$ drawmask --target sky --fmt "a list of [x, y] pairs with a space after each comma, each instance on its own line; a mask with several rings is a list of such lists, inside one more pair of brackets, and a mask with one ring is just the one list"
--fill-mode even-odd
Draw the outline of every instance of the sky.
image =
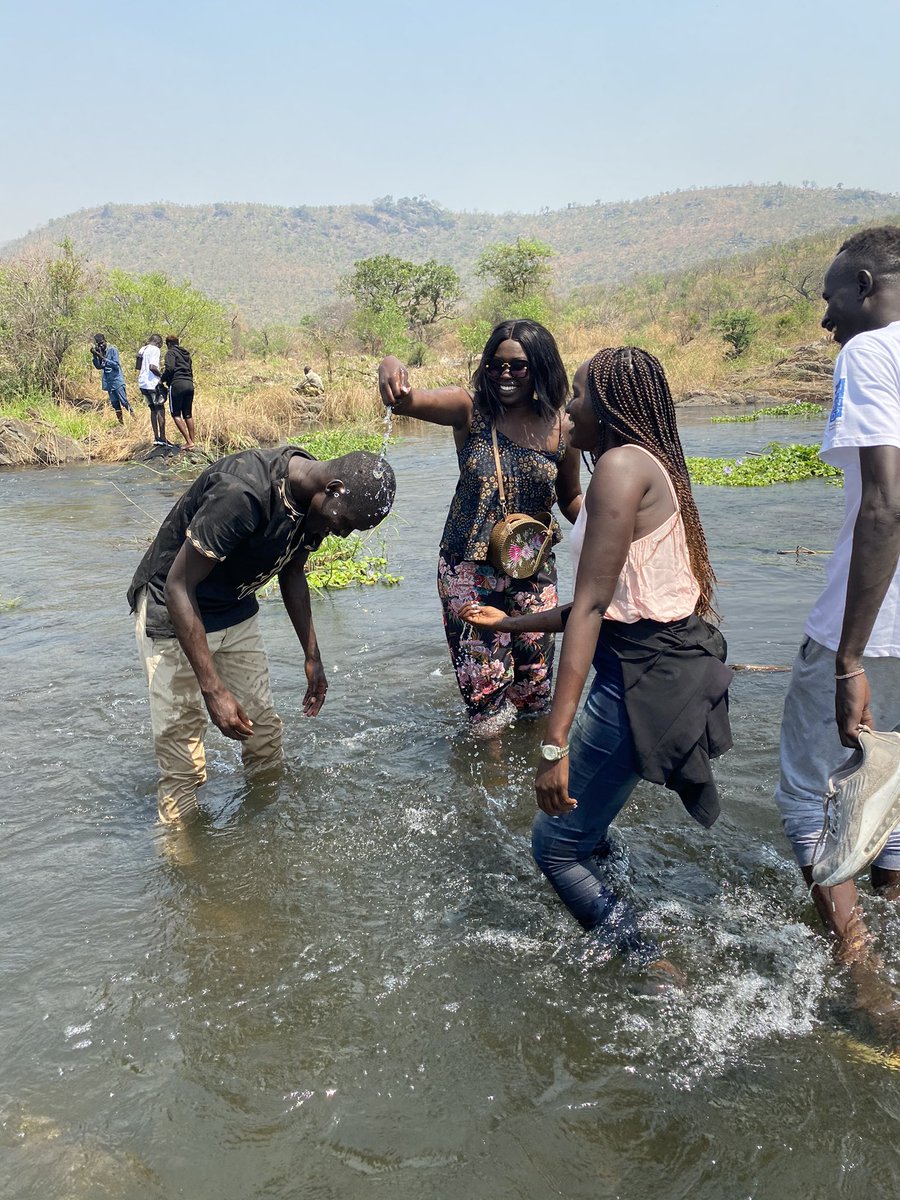
[[900, 191], [900, 73], [896, 65], [900, 12], [898, 0], [564, 0], [521, 0], [505, 6], [486, 0], [377, 0], [182, 0], [170, 7], [95, 0], [87, 5], [51, 0], [0, 1], [0, 243], [80, 208], [115, 203], [246, 201], [288, 205], [369, 203], [374, 197], [423, 195], [453, 210], [518, 211], [635, 198], [680, 188], [777, 181]]

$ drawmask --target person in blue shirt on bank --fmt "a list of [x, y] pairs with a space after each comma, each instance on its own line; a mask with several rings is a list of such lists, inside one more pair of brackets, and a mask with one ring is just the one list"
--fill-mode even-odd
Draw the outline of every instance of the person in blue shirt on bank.
[[113, 345], [108, 344], [103, 333], [95, 333], [91, 347], [92, 361], [95, 368], [101, 371], [101, 387], [108, 395], [109, 401], [120, 424], [125, 424], [122, 412], [123, 408], [133, 416], [134, 412], [127, 399], [124, 373], [122, 369], [118, 349]]

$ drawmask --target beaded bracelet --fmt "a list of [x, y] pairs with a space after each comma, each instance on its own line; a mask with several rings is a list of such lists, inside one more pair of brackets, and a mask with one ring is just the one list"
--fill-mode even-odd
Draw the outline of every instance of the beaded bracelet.
[[846, 680], [865, 673], [865, 667], [861, 667], [844, 674], [835, 674], [835, 680]]

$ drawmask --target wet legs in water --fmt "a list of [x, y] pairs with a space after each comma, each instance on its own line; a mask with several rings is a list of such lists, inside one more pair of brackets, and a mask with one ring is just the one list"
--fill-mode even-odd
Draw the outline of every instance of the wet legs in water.
[[604, 842], [611, 822], [623, 807], [640, 778], [635, 770], [633, 742], [622, 695], [621, 670], [614, 659], [603, 672], [599, 670], [590, 693], [574, 725], [571, 737], [569, 795], [579, 803], [575, 809], [557, 818], [539, 812], [533, 824], [532, 846], [535, 860], [573, 916], [597, 941], [644, 965], [661, 963], [660, 947], [640, 932], [634, 910], [602, 882], [602, 865], [595, 852]]

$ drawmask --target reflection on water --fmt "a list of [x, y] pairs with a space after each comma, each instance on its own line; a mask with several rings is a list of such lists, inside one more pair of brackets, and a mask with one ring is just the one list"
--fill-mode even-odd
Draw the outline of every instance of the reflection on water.
[[[3, 812], [6, 950], [2, 964], [0, 1197], [482, 1197], [874, 1196], [897, 1190], [895, 1061], [866, 1048], [781, 836], [773, 808], [777, 731], [786, 674], [738, 675], [732, 693], [736, 747], [720, 766], [724, 815], [713, 831], [702, 831], [665, 792], [642, 784], [621, 818], [612, 869], [690, 982], [686, 993], [649, 997], [622, 963], [598, 961], [532, 866], [528, 847], [537, 726], [518, 724], [504, 735], [501, 751], [468, 738], [444, 646], [434, 585], [436, 547], [453, 483], [452, 438], [410, 436], [390, 452], [400, 487], [389, 550], [403, 586], [315, 600], [315, 618], [332, 689], [319, 719], [302, 718], [305, 683], [299, 649], [277, 601], [262, 608], [290, 763], [277, 783], [246, 784], [232, 744], [211, 736], [207, 822], [181, 842], [154, 836], [154, 777], [146, 701], [123, 592], [153, 525], [111, 483], [159, 519], [178, 490], [135, 466], [0, 475], [0, 522], [7, 552], [0, 592], [22, 604], [0, 618], [5, 687], [0, 765], [9, 784]], [[827, 559], [775, 555], [790, 546], [830, 547], [840, 516], [841, 492], [820, 481], [790, 487], [700, 493], [733, 661], [788, 665]], [[688, 453], [741, 452], [788, 433], [814, 440], [816, 424], [712, 426], [693, 413], [682, 422]], [[869, 902], [892, 982], [896, 983], [898, 917], [889, 904]], [[563, 549], [561, 593], [571, 586]]]

